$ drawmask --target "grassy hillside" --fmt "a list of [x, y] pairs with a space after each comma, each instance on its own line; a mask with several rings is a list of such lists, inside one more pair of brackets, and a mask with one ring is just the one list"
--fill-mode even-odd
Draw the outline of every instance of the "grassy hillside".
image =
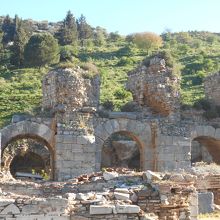
[[[205, 76], [219, 70], [220, 68], [220, 35], [206, 32], [185, 32], [183, 33], [167, 33], [163, 35], [164, 45], [162, 49], [169, 50], [176, 59], [182, 66], [182, 82], [181, 86], [182, 104], [193, 105], [194, 102], [204, 97], [202, 81]], [[91, 46], [88, 48], [78, 48], [78, 62], [92, 62], [99, 68], [102, 80], [101, 91], [101, 102], [113, 101], [115, 110], [119, 110], [123, 104], [132, 99], [131, 94], [124, 89], [124, 87], [127, 77], [127, 72], [135, 67], [147, 54], [128, 42], [123, 37], [114, 42], [106, 42], [102, 47]], [[37, 69], [29, 68], [8, 70], [0, 67], [0, 127], [9, 122], [11, 117], [14, 113], [23, 112], [33, 113], [34, 109], [40, 105], [41, 101], [41, 83], [42, 77], [49, 69]]]

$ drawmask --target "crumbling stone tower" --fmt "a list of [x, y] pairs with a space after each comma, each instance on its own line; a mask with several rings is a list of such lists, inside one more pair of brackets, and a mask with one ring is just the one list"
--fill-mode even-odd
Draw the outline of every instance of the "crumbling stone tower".
[[93, 117], [99, 103], [99, 98], [100, 80], [98, 75], [82, 69], [79, 67], [72, 69], [59, 69], [51, 71], [43, 78], [43, 108], [48, 109], [54, 113], [55, 120], [57, 125], [56, 130], [55, 144], [56, 148], [55, 169], [56, 171], [55, 178], [59, 180], [68, 179], [82, 173], [87, 173], [95, 171], [95, 155], [96, 149], [93, 122]]
[[179, 92], [180, 86], [180, 78], [173, 74], [172, 68], [168, 67], [164, 59], [158, 56], [148, 60], [144, 60], [139, 66], [132, 71], [128, 73], [127, 89], [132, 92], [133, 98], [134, 101], [143, 108], [143, 111], [150, 111], [155, 114], [159, 114], [163, 116], [170, 116], [179, 112], [179, 108], [180, 104], [179, 100], [180, 96]]

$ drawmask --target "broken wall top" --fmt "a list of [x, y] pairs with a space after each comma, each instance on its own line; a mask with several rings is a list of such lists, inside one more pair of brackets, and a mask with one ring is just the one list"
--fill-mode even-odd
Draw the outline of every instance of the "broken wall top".
[[56, 109], [59, 111], [73, 111], [83, 107], [93, 107], [97, 108], [99, 103], [100, 83], [100, 78], [98, 74], [94, 75], [90, 74], [90, 72], [79, 67], [74, 68], [58, 69], [50, 71], [43, 79], [43, 108]]
[[138, 103], [141, 107], [150, 107], [153, 112], [159, 114], [166, 116], [170, 115], [170, 114], [179, 110], [179, 101], [180, 95], [179, 91], [180, 87], [180, 77], [174, 75], [171, 68], [166, 66], [166, 63], [164, 59], [158, 56], [156, 56], [148, 61], [149, 62], [144, 61], [135, 69], [128, 73], [128, 81], [126, 86], [128, 90], [132, 92], [133, 97], [134, 101]]

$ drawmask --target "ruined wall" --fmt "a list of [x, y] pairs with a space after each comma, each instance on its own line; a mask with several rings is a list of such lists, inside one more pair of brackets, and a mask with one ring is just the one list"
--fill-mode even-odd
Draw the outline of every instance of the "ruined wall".
[[220, 105], [220, 76], [220, 72], [214, 74], [213, 75], [207, 76], [204, 80], [205, 94], [207, 99], [208, 99], [215, 103], [213, 104]]
[[57, 125], [57, 133], [55, 137], [56, 144], [56, 179], [62, 180], [71, 178], [82, 173], [89, 173], [95, 171], [95, 150], [96, 152], [93, 122], [94, 114], [98, 106], [99, 102], [100, 79], [98, 74], [94, 74], [86, 70], [82, 70], [79, 66], [71, 69], [58, 69], [50, 72], [43, 78], [43, 108], [47, 109], [49, 108], [54, 114]]
[[[24, 182], [1, 179], [0, 185], [4, 193], [0, 197], [0, 215], [3, 219], [42, 220], [95, 220], [100, 219], [105, 220], [109, 219], [116, 220], [122, 219], [143, 220], [147, 219], [158, 220], [176, 219], [183, 220], [196, 219], [198, 207], [194, 207], [191, 203], [191, 197], [195, 192], [193, 185], [193, 175], [188, 175], [174, 174], [165, 176], [159, 173], [154, 173], [150, 171], [144, 172], [136, 172], [122, 169], [95, 173], [88, 175], [82, 175], [67, 182], [42, 183]], [[9, 193], [7, 192], [13, 188]]]
[[126, 86], [128, 90], [132, 92], [133, 97], [134, 101], [145, 108], [150, 107], [153, 112], [159, 114], [167, 116], [170, 114], [179, 110], [179, 78], [172, 73], [172, 69], [166, 66], [165, 60], [159, 57], [154, 57], [147, 63], [143, 61], [137, 68], [132, 71], [128, 73], [128, 81]]

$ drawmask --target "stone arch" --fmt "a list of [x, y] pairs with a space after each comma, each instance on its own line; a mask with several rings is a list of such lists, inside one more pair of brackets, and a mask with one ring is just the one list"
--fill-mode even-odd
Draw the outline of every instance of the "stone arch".
[[220, 164], [220, 128], [215, 128], [211, 126], [196, 126], [191, 133], [191, 153], [192, 151], [192, 141], [196, 141], [200, 144], [204, 146], [210, 155], [211, 155], [214, 163]]
[[11, 124], [7, 126], [0, 130], [1, 138], [1, 152], [5, 151], [4, 150], [10, 142], [20, 139], [26, 138], [30, 138], [35, 140], [45, 145], [48, 149], [51, 155], [51, 159], [52, 163], [51, 165], [52, 171], [52, 179], [54, 179], [55, 172], [54, 167], [55, 169], [55, 151], [54, 142], [55, 132], [47, 126], [44, 124], [28, 121], [22, 121], [17, 123]]
[[113, 134], [116, 133], [123, 133], [129, 136], [138, 143], [140, 154], [140, 166], [141, 170], [145, 170], [147, 169], [154, 170], [155, 162], [155, 150], [153, 146], [153, 143], [151, 129], [150, 125], [148, 123], [144, 123], [136, 120], [126, 119], [122, 118], [124, 119], [110, 119], [99, 125], [95, 128], [96, 146], [96, 170], [100, 170], [101, 157], [101, 153], [104, 142]]

